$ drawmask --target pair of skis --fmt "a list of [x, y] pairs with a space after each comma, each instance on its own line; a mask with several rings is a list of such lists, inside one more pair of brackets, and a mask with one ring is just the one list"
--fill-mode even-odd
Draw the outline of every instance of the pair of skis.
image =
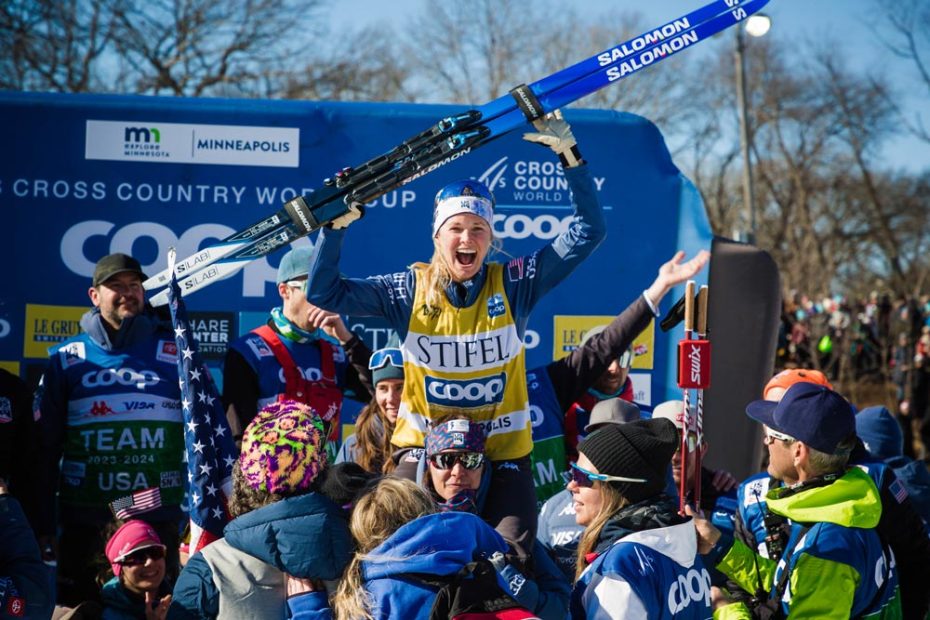
[[[348, 212], [350, 208], [364, 205], [391, 191], [424, 175], [462, 153], [480, 146], [600, 89], [681, 51], [745, 19], [762, 8], [769, 0], [715, 0], [709, 4], [531, 84], [518, 86], [508, 94], [475, 109], [446, 118], [387, 152], [354, 168], [346, 168], [324, 181], [323, 186], [307, 195], [290, 200], [277, 212], [236, 233], [177, 262], [174, 269], [184, 294], [190, 293], [233, 274], [251, 260], [268, 254], [316, 230]], [[145, 290], [154, 291], [168, 285], [172, 272], [165, 270], [144, 282]], [[167, 304], [167, 289], [150, 298], [153, 305]]]
[[[703, 430], [703, 402], [704, 390], [710, 387], [710, 343], [707, 339], [707, 330], [709, 287], [701, 285], [699, 292], [695, 295], [695, 281], [687, 281], [684, 299], [684, 339], [678, 343], [678, 385], [683, 391], [683, 402], [681, 444], [681, 473], [679, 483], [680, 510], [684, 515], [684, 508], [688, 501], [688, 456], [691, 451], [695, 451], [695, 458], [691, 501], [695, 510], [700, 509]], [[696, 390], [696, 406], [692, 405], [690, 394], [692, 390]]]

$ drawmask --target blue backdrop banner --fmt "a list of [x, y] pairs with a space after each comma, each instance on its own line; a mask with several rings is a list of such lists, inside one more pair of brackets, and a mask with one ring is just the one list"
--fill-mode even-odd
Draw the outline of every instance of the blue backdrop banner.
[[[138, 258], [149, 276], [165, 268], [168, 247], [176, 247], [181, 258], [279, 209], [285, 201], [318, 187], [336, 171], [379, 155], [443, 117], [463, 111], [459, 106], [339, 103], [0, 93], [3, 149], [0, 159], [0, 209], [9, 228], [0, 252], [8, 271], [0, 295], [0, 362], [32, 378], [43, 367], [48, 347], [77, 333], [80, 314], [90, 306], [87, 293], [95, 261], [109, 252], [126, 252]], [[541, 301], [530, 320], [526, 337], [528, 368], [542, 365], [578, 344], [586, 328], [619, 312], [651, 282], [659, 265], [681, 247], [690, 254], [710, 246], [711, 232], [698, 192], [676, 168], [657, 128], [645, 119], [625, 113], [570, 109], [565, 114], [591, 167], [608, 224], [608, 239], [572, 276]], [[398, 271], [431, 255], [430, 228], [433, 196], [441, 185], [463, 178], [479, 178], [492, 189], [498, 202], [493, 231], [503, 242], [502, 262], [531, 252], [559, 235], [570, 218], [570, 200], [563, 172], [550, 150], [522, 141], [517, 131], [470, 153], [376, 200], [346, 238], [341, 267], [350, 277]], [[209, 364], [218, 365], [227, 340], [250, 326], [280, 300], [273, 282], [282, 251], [252, 262], [235, 275], [184, 299], [199, 323]], [[638, 394], [659, 403], [674, 386], [674, 349], [679, 333], [670, 338], [651, 327], [639, 346], [651, 355], [638, 355], [634, 373]], [[348, 324], [373, 346], [382, 346], [389, 336], [385, 325], [374, 319], [348, 317]], [[296, 243], [313, 243], [315, 235]]]

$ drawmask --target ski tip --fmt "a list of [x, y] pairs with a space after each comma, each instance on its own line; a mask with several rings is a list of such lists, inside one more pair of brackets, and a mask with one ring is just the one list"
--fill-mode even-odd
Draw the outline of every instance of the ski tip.
[[165, 270], [161, 272], [143, 282], [143, 288], [146, 290], [152, 290], [157, 289], [168, 284], [170, 276], [170, 270]]
[[149, 303], [154, 307], [165, 306], [168, 302], [168, 290], [167, 288], [154, 295], [149, 299]]

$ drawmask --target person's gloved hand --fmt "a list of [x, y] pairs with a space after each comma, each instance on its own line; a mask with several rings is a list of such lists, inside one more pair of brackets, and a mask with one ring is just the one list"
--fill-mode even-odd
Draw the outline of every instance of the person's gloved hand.
[[577, 147], [577, 143], [570, 126], [563, 118], [560, 111], [556, 110], [533, 122], [537, 132], [528, 132], [523, 135], [523, 139], [546, 146], [556, 153], [565, 167], [573, 167], [582, 164], [583, 160]]
[[329, 227], [336, 230], [343, 229], [349, 226], [350, 224], [364, 216], [364, 206], [357, 204], [351, 204], [348, 211], [342, 215], [329, 222]]
[[487, 557], [489, 561], [507, 585], [509, 592], [519, 603], [532, 609], [535, 604], [535, 600], [528, 600], [530, 592], [523, 587], [527, 585], [527, 580], [523, 574], [515, 567], [511, 564], [507, 562], [506, 556], [502, 553], [498, 551]]

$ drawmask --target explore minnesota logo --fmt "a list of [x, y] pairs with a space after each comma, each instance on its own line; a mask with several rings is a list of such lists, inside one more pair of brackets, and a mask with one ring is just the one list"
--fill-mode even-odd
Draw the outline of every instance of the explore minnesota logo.
[[299, 167], [299, 128], [215, 125], [202, 125], [137, 121], [114, 121], [86, 120], [85, 159], [171, 163], [236, 165], [280, 167]]

